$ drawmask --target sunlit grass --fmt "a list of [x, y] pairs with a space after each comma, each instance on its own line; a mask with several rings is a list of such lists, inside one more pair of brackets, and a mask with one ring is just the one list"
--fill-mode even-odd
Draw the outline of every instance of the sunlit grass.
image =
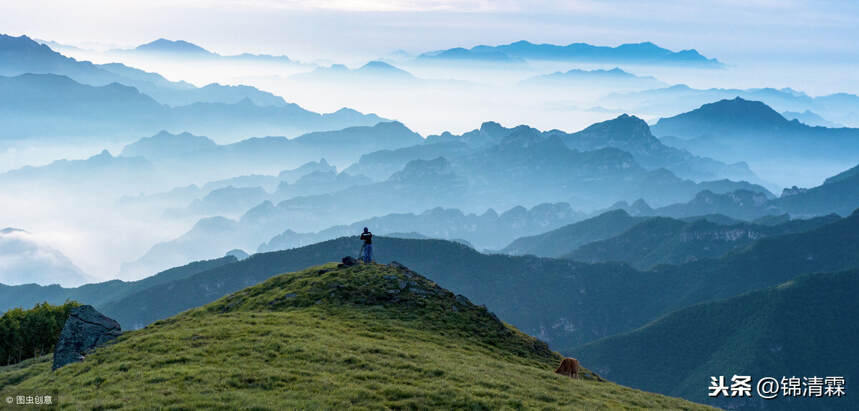
[[[99, 349], [81, 363], [72, 364], [52, 373], [45, 359], [31, 360], [13, 370], [0, 370], [0, 388], [21, 390], [57, 389], [62, 407], [89, 409], [160, 407], [176, 409], [221, 408], [275, 409], [354, 408], [358, 409], [617, 408], [698, 408], [697, 404], [593, 380], [575, 380], [552, 373], [560, 358], [529, 337], [499, 325], [483, 308], [455, 302], [454, 296], [426, 281], [390, 267], [374, 265], [337, 270], [329, 264], [321, 274], [318, 268], [280, 276], [205, 306], [156, 323], [144, 329], [126, 333], [115, 342]], [[388, 292], [401, 287], [403, 281], [413, 281], [397, 294]]]

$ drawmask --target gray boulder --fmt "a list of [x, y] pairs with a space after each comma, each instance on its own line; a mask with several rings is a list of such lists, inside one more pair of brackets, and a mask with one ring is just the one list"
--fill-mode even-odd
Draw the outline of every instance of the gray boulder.
[[72, 310], [69, 317], [64, 326], [54, 351], [53, 370], [57, 369], [73, 362], [81, 361], [89, 351], [117, 337], [121, 334], [120, 324], [114, 320], [103, 315], [89, 305], [83, 305]]

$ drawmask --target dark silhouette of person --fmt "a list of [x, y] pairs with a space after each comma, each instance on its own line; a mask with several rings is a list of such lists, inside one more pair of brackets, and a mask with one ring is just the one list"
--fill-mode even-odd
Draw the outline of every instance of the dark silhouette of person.
[[363, 232], [360, 236], [360, 238], [363, 242], [361, 250], [361, 258], [364, 263], [368, 263], [372, 262], [373, 258], [373, 251], [372, 240], [373, 234], [369, 231], [367, 227], [364, 227]]

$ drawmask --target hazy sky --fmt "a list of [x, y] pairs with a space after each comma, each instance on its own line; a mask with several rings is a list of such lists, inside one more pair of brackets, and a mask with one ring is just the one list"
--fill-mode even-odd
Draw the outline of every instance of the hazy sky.
[[794, 0], [592, 1], [386, 0], [154, 0], [140, 1], [100, 0], [54, 1], [42, 0], [0, 1], [0, 26], [5, 32], [75, 44], [135, 45], [161, 37], [188, 40], [221, 53], [254, 52], [281, 53], [307, 59], [322, 57], [333, 59], [347, 55], [381, 55], [398, 48], [414, 52], [482, 43], [494, 44], [524, 39], [537, 42], [567, 43], [580, 41], [610, 45], [626, 42], [652, 41], [672, 49], [696, 48], [703, 53], [729, 63], [760, 58], [769, 61], [803, 59], [820, 59], [856, 62], [859, 45], [859, 2]]

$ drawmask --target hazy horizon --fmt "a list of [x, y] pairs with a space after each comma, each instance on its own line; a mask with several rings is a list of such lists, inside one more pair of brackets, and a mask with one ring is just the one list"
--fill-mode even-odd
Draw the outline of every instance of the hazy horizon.
[[[396, 50], [418, 53], [445, 48], [503, 44], [523, 40], [539, 43], [567, 44], [579, 41], [602, 46], [649, 41], [673, 50], [695, 49], [706, 56], [719, 59], [731, 68], [745, 69], [747, 78], [722, 79], [722, 87], [791, 87], [815, 95], [843, 92], [859, 93], [856, 71], [838, 65], [858, 62], [859, 46], [848, 39], [859, 37], [859, 4], [849, 2], [777, 1], [711, 1], [690, 3], [611, 1], [539, 2], [437, 1], [250, 1], [222, 0], [203, 4], [192, 0], [119, 5], [92, 0], [64, 6], [42, 1], [0, 4], [0, 21], [6, 33], [92, 48], [129, 48], [161, 38], [188, 41], [222, 54], [255, 53], [284, 54], [298, 60], [356, 64], [385, 56]], [[706, 87], [716, 81], [704, 79], [691, 86]]]

